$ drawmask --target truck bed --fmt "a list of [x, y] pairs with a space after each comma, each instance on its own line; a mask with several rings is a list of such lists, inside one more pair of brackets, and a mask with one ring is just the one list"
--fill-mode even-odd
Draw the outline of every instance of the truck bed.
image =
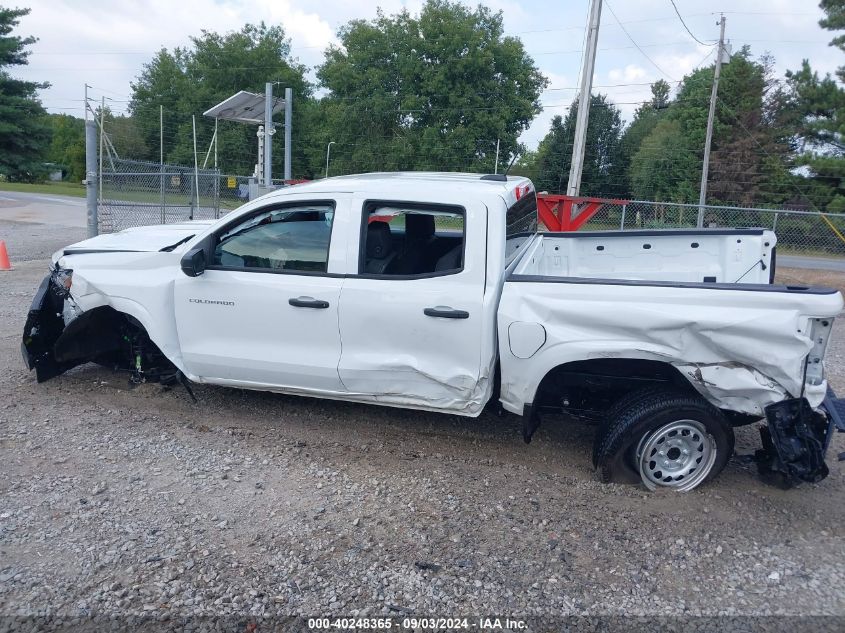
[[762, 229], [623, 231], [556, 233], [543, 233], [528, 246], [528, 250], [518, 263], [512, 274], [539, 277], [684, 282], [693, 283], [733, 283], [768, 284], [773, 280], [776, 240], [774, 232]]
[[[822, 404], [826, 387], [821, 359], [832, 319], [842, 310], [842, 297], [835, 289], [771, 284], [776, 239], [772, 232], [760, 229], [541, 234], [525, 244], [526, 251], [507, 273], [497, 314], [502, 376], [502, 402], [507, 410], [519, 413], [534, 399], [533, 389], [550, 370], [563, 364], [594, 359], [638, 359], [671, 364], [703, 395], [719, 408], [762, 417], [765, 406], [802, 392], [814, 408]], [[809, 351], [811, 360], [804, 372]]]

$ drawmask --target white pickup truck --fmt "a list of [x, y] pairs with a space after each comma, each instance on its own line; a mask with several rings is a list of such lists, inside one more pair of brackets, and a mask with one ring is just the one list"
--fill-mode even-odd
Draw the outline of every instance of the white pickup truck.
[[832, 433], [843, 421], [825, 380], [823, 359], [833, 320], [843, 307], [842, 295], [832, 289], [773, 285], [776, 235], [763, 229], [657, 231], [550, 234], [537, 233], [536, 195], [529, 179], [499, 175], [399, 173], [339, 177], [286, 188], [251, 202], [218, 220], [136, 228], [85, 240], [59, 251], [34, 300], [23, 334], [23, 357], [41, 382], [90, 360], [128, 372], [131, 381], [194, 382], [476, 416], [489, 404], [524, 417], [523, 436], [529, 442], [544, 412], [559, 412], [598, 422], [593, 459], [603, 480], [641, 482], [650, 489], [689, 490], [718, 474], [733, 451], [733, 426], [763, 420], [759, 468], [785, 483], [820, 480], [828, 473], [823, 459]]

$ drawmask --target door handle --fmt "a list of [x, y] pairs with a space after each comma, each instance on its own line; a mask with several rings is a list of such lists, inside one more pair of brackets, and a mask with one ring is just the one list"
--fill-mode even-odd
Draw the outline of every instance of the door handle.
[[306, 296], [303, 296], [289, 299], [290, 306], [298, 307], [320, 309], [325, 309], [330, 306], [329, 302]]
[[424, 313], [426, 316], [435, 317], [455, 319], [466, 319], [470, 317], [469, 312], [462, 310], [457, 310], [447, 306], [440, 306], [432, 308], [425, 308]]

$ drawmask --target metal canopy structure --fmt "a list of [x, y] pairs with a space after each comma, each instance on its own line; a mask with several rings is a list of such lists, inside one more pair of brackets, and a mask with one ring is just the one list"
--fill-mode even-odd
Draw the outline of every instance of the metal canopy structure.
[[[203, 115], [222, 120], [226, 120], [250, 124], [264, 124], [266, 111], [266, 95], [243, 91], [239, 92], [204, 112]], [[282, 111], [285, 106], [285, 100], [278, 99], [273, 103], [272, 114]]]
[[275, 132], [275, 126], [272, 115], [284, 109], [285, 114], [284, 179], [288, 182], [291, 178], [291, 139], [292, 117], [292, 89], [285, 88], [285, 99], [273, 99], [273, 82], [266, 82], [264, 94], [257, 94], [245, 91], [240, 91], [222, 102], [204, 112], [204, 115], [215, 119], [215, 131], [213, 139], [215, 150], [215, 166], [217, 153], [217, 121], [226, 120], [242, 123], [258, 125], [258, 135], [259, 139], [258, 156], [255, 173], [258, 185], [272, 188], [272, 138]]

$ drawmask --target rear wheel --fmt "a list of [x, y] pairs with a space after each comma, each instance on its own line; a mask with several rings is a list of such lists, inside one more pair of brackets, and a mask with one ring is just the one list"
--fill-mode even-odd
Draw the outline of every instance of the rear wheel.
[[665, 488], [681, 492], [688, 491], [713, 478], [724, 468], [733, 450], [734, 442], [733, 431], [721, 412], [699, 396], [659, 387], [645, 389], [628, 395], [610, 409], [596, 437], [594, 449], [594, 461], [604, 482], [641, 483], [650, 490]]

